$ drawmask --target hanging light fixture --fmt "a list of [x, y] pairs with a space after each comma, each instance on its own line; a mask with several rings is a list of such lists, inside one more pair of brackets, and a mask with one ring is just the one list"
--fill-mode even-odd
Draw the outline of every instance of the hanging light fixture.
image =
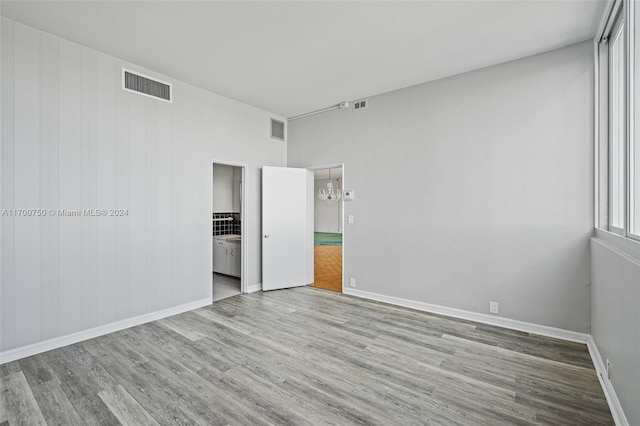
[[318, 198], [328, 201], [339, 200], [341, 197], [341, 190], [342, 189], [338, 188], [334, 191], [333, 185], [331, 177], [331, 169], [329, 169], [329, 180], [325, 188], [320, 188], [318, 194]]

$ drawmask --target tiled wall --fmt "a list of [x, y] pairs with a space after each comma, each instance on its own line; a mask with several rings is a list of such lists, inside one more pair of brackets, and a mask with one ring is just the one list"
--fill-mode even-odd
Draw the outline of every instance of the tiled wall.
[[213, 236], [222, 235], [232, 234], [241, 235], [241, 222], [239, 213], [213, 213], [213, 219], [233, 217], [233, 221], [213, 221]]

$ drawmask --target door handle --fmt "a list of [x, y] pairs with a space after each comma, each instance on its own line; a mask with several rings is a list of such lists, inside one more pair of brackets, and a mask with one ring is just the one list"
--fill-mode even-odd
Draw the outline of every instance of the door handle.
[[264, 237], [265, 238], [269, 238], [269, 234], [265, 234]]

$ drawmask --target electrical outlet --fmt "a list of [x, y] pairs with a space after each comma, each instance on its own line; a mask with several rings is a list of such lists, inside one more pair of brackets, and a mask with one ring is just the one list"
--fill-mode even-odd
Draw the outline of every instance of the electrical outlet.
[[352, 278], [354, 277], [350, 278], [350, 287], [356, 287], [356, 278]]
[[610, 359], [606, 359], [606, 369], [607, 377], [610, 381], [611, 379], [611, 364], [609, 360]]
[[353, 224], [354, 222], [354, 215], [348, 215], [347, 222], [349, 224]]
[[498, 314], [498, 302], [490, 302], [490, 313], [497, 314]]

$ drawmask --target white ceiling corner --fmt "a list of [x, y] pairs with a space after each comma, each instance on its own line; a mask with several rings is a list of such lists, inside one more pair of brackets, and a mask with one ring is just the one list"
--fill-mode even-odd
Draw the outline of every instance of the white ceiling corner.
[[138, 1], [2, 1], [0, 12], [5, 17], [120, 58], [151, 70], [286, 117], [321, 109], [343, 101], [357, 99], [559, 48], [593, 38], [605, 1], [593, 0], [548, 0], [474, 1], [331, 1]]

